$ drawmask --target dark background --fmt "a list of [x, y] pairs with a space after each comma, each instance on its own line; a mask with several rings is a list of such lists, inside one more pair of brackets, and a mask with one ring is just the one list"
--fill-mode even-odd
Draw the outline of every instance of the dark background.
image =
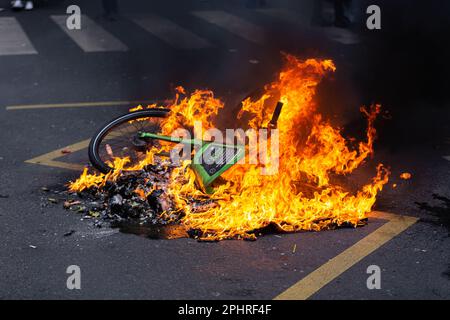
[[[130, 106], [7, 110], [8, 106], [60, 103], [136, 100], [164, 100], [173, 96], [173, 86], [184, 85], [189, 91], [198, 88], [212, 89], [227, 103], [220, 119], [230, 119], [230, 113], [241, 99], [275, 77], [282, 63], [282, 51], [302, 57], [321, 57], [334, 59], [338, 72], [321, 84], [317, 97], [321, 112], [349, 136], [363, 137], [366, 123], [358, 110], [361, 105], [380, 103], [385, 113], [376, 122], [378, 133], [374, 156], [355, 176], [365, 181], [374, 175], [375, 164], [382, 162], [392, 169], [391, 181], [380, 194], [374, 209], [420, 218], [419, 222], [342, 274], [314, 295], [312, 299], [450, 299], [450, 222], [450, 161], [443, 157], [450, 157], [449, 67], [450, 3], [446, 1], [353, 1], [354, 24], [346, 29], [310, 26], [314, 1], [268, 0], [265, 8], [284, 9], [298, 17], [298, 24], [259, 13], [260, 1], [223, 0], [119, 1], [119, 12], [114, 21], [105, 19], [101, 1], [40, 1], [32, 12], [11, 12], [7, 1], [0, 1], [0, 17], [15, 17], [39, 54], [0, 56], [0, 236], [0, 298], [41, 298], [270, 299], [384, 223], [375, 219], [363, 228], [324, 232], [263, 236], [255, 242], [227, 241], [211, 244], [197, 243], [194, 239], [156, 240], [118, 232], [105, 226], [98, 228], [74, 213], [63, 210], [61, 204], [48, 204], [49, 194], [40, 190], [44, 186], [57, 191], [80, 172], [26, 163], [30, 159], [91, 137], [102, 124], [127, 111]], [[75, 4], [98, 25], [127, 45], [127, 52], [85, 53], [48, 17], [64, 14], [68, 4]], [[133, 14], [152, 14], [166, 18], [209, 41], [214, 47], [200, 50], [178, 50], [143, 30], [127, 17]], [[194, 10], [223, 10], [262, 28], [268, 40], [263, 44], [256, 44], [190, 14]], [[75, 292], [65, 289], [66, 269], [69, 264], [81, 265], [83, 290]], [[365, 27], [365, 9], [370, 3], [381, 7], [382, 30], [369, 31]], [[378, 264], [383, 271], [382, 290], [366, 290], [366, 267], [371, 264]], [[86, 149], [70, 155], [62, 155], [60, 160], [83, 165], [88, 163]], [[343, 37], [356, 37], [358, 41], [348, 44], [333, 40], [335, 33]], [[412, 179], [406, 181], [399, 178], [401, 172], [412, 172]], [[297, 254], [291, 254], [293, 244], [297, 244]], [[0, 32], [0, 47], [4, 35]]]

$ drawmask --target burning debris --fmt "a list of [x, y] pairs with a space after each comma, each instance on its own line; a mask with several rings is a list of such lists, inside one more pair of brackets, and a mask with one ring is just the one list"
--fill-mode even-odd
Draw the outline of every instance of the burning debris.
[[412, 175], [412, 174], [408, 172], [405, 172], [400, 174], [400, 178], [404, 180], [408, 180], [411, 179]]
[[76, 193], [71, 194], [73, 198], [68, 200], [64, 204], [64, 208], [82, 213], [87, 213], [92, 217], [100, 217], [104, 219], [109, 220], [116, 224], [128, 220], [135, 222], [138, 221], [142, 224], [166, 224], [170, 222], [177, 222], [179, 218], [169, 197], [163, 195], [168, 184], [172, 167], [168, 161], [163, 161], [154, 165], [147, 165], [141, 170], [123, 172], [117, 179], [105, 181], [105, 184], [101, 187], [86, 188]]
[[[174, 165], [169, 160], [155, 159], [155, 164], [145, 166], [142, 170], [124, 171], [114, 180], [109, 180], [101, 187], [86, 188], [81, 191], [70, 193], [63, 205], [65, 209], [81, 214], [88, 219], [95, 219], [95, 225], [100, 228], [102, 221], [109, 222], [111, 226], [130, 230], [139, 226], [142, 234], [150, 230], [155, 226], [160, 227], [159, 236], [172, 238], [174, 237], [189, 236], [197, 237], [201, 234], [196, 230], [192, 230], [188, 233], [184, 228], [169, 229], [175, 225], [180, 225], [183, 215], [181, 211], [177, 209], [167, 190]], [[203, 212], [218, 206], [212, 199], [192, 199], [191, 206], [192, 212]], [[48, 202], [55, 203], [48, 198]]]
[[[218, 240], [234, 238], [255, 239], [257, 231], [273, 225], [280, 231], [320, 230], [338, 226], [357, 226], [365, 221], [375, 202], [378, 193], [388, 181], [389, 171], [380, 163], [375, 177], [356, 191], [348, 190], [339, 178], [351, 174], [373, 154], [373, 144], [376, 133], [373, 122], [380, 111], [380, 106], [374, 105], [370, 109], [360, 108], [368, 123], [367, 140], [356, 145], [342, 136], [340, 129], [333, 127], [317, 110], [313, 99], [319, 82], [329, 73], [336, 71], [332, 60], [309, 59], [303, 62], [288, 54], [286, 65], [275, 82], [265, 87], [265, 93], [258, 99], [254, 101], [249, 98], [243, 101], [237, 120], [246, 120], [248, 128], [270, 128], [275, 113], [272, 101], [280, 101], [284, 106], [277, 125], [280, 144], [276, 174], [266, 175], [261, 174], [261, 169], [271, 171], [274, 162], [235, 164], [221, 175], [222, 183], [211, 193], [200, 187], [192, 160], [185, 160], [177, 165], [159, 155], [169, 150], [166, 144], [147, 148], [137, 162], [131, 163], [130, 157], [111, 156], [110, 167], [115, 169], [104, 173], [89, 173], [86, 168], [80, 178], [70, 184], [69, 191], [78, 196], [67, 202], [65, 207], [86, 212], [114, 222], [132, 221], [140, 225], [181, 225], [192, 236], [204, 240]], [[194, 121], [200, 121], [206, 129], [214, 128], [214, 119], [224, 104], [210, 91], [200, 89], [189, 95], [180, 86], [174, 101], [164, 109], [156, 105], [148, 106], [154, 110], [169, 111], [159, 124], [161, 134], [168, 135], [181, 128], [194, 128]], [[155, 137], [155, 134], [140, 133], [140, 137]], [[246, 158], [254, 150], [246, 145]], [[139, 106], [132, 111], [140, 112], [145, 108]], [[272, 143], [272, 136], [263, 138]], [[145, 121], [149, 118], [143, 118], [135, 121]]]

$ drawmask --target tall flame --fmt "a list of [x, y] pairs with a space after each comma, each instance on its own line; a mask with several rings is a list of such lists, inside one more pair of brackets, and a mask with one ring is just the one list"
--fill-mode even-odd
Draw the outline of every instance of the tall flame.
[[[271, 164], [237, 164], [223, 174], [225, 182], [217, 188], [213, 195], [206, 195], [195, 185], [195, 175], [187, 162], [172, 171], [171, 181], [167, 191], [176, 208], [185, 213], [182, 222], [187, 228], [198, 230], [202, 239], [219, 240], [229, 238], [255, 238], [254, 231], [273, 223], [282, 231], [318, 230], [346, 223], [356, 226], [372, 210], [377, 194], [388, 181], [389, 171], [379, 163], [375, 177], [358, 191], [352, 193], [332, 180], [335, 175], [347, 175], [360, 166], [372, 153], [376, 132], [373, 123], [380, 110], [380, 105], [360, 109], [368, 120], [367, 140], [359, 143], [356, 149], [352, 148], [342, 134], [318, 113], [314, 99], [318, 85], [325, 75], [336, 70], [332, 60], [309, 59], [302, 61], [291, 55], [286, 55], [286, 64], [276, 81], [265, 87], [265, 93], [257, 100], [245, 99], [237, 118], [249, 118], [248, 127], [255, 128], [266, 127], [273, 112], [267, 102], [271, 100], [283, 102], [284, 106], [278, 122], [280, 148], [278, 173], [274, 175], [261, 175], [261, 168]], [[199, 90], [187, 97], [183, 88], [179, 87], [168, 118], [164, 119], [161, 126], [163, 133], [168, 134], [178, 128], [193, 125], [193, 121], [201, 121], [206, 128], [213, 127], [213, 118], [224, 105], [211, 91]], [[127, 159], [115, 159], [114, 167], [120, 169], [108, 175], [88, 174], [86, 170], [79, 179], [70, 185], [71, 191], [79, 191], [93, 186], [102, 187], [106, 180], [116, 179], [122, 170], [126, 170]], [[200, 213], [191, 206], [192, 198], [212, 198], [217, 204]], [[154, 151], [150, 150], [147, 158], [131, 169], [139, 169], [152, 162]]]

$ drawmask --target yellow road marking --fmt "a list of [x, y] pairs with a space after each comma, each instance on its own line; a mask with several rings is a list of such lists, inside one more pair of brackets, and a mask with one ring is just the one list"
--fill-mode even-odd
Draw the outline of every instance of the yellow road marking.
[[388, 220], [388, 222], [367, 236], [326, 263], [274, 298], [276, 300], [303, 300], [307, 299], [317, 292], [326, 285], [357, 263], [380, 247], [415, 223], [419, 219], [414, 217], [395, 215], [384, 212], [373, 212], [370, 216]]
[[[61, 148], [31, 159], [24, 161], [27, 163], [37, 164], [47, 166], [67, 169], [70, 170], [79, 171], [83, 170], [84, 166], [79, 164], [72, 163], [54, 160], [61, 157], [67, 155], [62, 151], [71, 151], [68, 154], [79, 151], [88, 147], [91, 139], [87, 139], [65, 147]], [[108, 140], [121, 136], [122, 134], [111, 134], [104, 139]]]
[[90, 139], [88, 139], [53, 151], [26, 161], [24, 162], [28, 163], [37, 164], [47, 166], [79, 171], [83, 169], [83, 165], [70, 163], [54, 160], [57, 158], [64, 156], [63, 150], [70, 150], [71, 152], [75, 152], [83, 149], [88, 147]]
[[6, 109], [10, 111], [17, 110], [37, 109], [56, 108], [69, 108], [90, 107], [94, 107], [117, 106], [130, 105], [147, 104], [154, 103], [154, 101], [147, 101], [110, 101], [88, 102], [61, 103], [55, 104], [43, 104], [21, 105], [7, 106]]

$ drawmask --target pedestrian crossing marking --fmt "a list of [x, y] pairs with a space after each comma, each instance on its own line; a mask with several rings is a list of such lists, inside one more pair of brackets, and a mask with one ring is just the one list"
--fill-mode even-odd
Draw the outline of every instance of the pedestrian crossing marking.
[[[257, 12], [261, 13], [286, 22], [292, 24], [307, 28], [310, 28], [309, 23], [308, 17], [302, 17], [300, 13], [280, 8], [270, 8], [268, 9], [257, 9]], [[347, 45], [356, 44], [360, 42], [358, 35], [351, 31], [346, 29], [334, 27], [312, 27], [319, 31], [324, 33], [330, 40], [343, 44]], [[334, 14], [333, 10], [330, 14]]]
[[[201, 49], [215, 47], [210, 41], [169, 19], [153, 14], [127, 16], [131, 21], [149, 33], [176, 49]], [[125, 44], [86, 15], [81, 15], [81, 30], [69, 30], [66, 25], [67, 15], [52, 15], [51, 18], [60, 29], [85, 52], [123, 52], [129, 50]], [[191, 11], [190, 13], [200, 19], [217, 26], [236, 36], [257, 44], [263, 44], [266, 39], [264, 28], [231, 13], [219, 10]], [[5, 55], [36, 54], [38, 53], [27, 35], [15, 17], [1, 17], [0, 22], [0, 56]], [[311, 31], [307, 18], [303, 17], [302, 13], [280, 8], [264, 8], [253, 11], [291, 24], [306, 28]], [[312, 28], [332, 40], [346, 45], [358, 43], [360, 39], [355, 33], [345, 29], [332, 27], [328, 28]]]
[[262, 14], [279, 19], [291, 24], [301, 25], [305, 25], [307, 21], [306, 19], [300, 16], [300, 13], [280, 8], [268, 8], [266, 9], [257, 9], [256, 11]]
[[23, 29], [17, 19], [13, 17], [0, 17], [0, 56], [15, 55], [36, 54], [38, 53]]
[[210, 23], [218, 26], [244, 39], [254, 43], [261, 44], [265, 42], [264, 32], [262, 28], [247, 21], [239, 17], [229, 13], [222, 11], [193, 11], [192, 14], [197, 17], [202, 19]]
[[69, 30], [66, 25], [67, 15], [52, 15], [51, 18], [79, 47], [85, 52], [94, 52], [117, 51], [121, 52], [128, 50], [127, 46], [118, 39], [85, 15], [81, 15], [81, 29], [77, 30]]
[[209, 42], [192, 32], [167, 19], [153, 15], [146, 15], [141, 17], [130, 17], [130, 19], [142, 28], [171, 46], [180, 49], [200, 49], [207, 48], [212, 46]]
[[331, 40], [347, 45], [356, 44], [360, 42], [359, 37], [354, 33], [352, 31], [341, 28], [333, 27], [326, 27], [328, 28], [324, 28], [324, 30], [327, 35]]

